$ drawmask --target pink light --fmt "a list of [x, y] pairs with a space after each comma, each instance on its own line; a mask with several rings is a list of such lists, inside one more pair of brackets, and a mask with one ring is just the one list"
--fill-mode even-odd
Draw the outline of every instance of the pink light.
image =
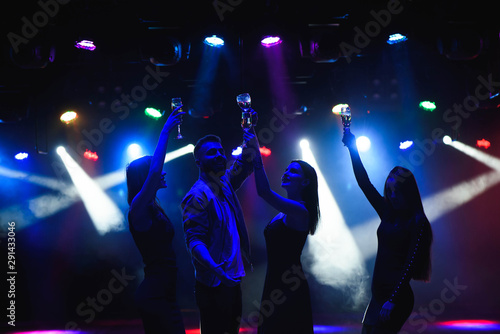
[[41, 331], [34, 331], [14, 332], [9, 334], [78, 334], [85, 333], [80, 331], [64, 330], [43, 330]]
[[78, 42], [76, 42], [75, 47], [78, 48], [93, 51], [96, 49], [96, 46], [95, 46], [93, 41], [87, 40], [82, 40]]
[[261, 41], [261, 45], [262, 45], [265, 47], [271, 47], [280, 44], [282, 41], [280, 37], [276, 36], [265, 36]]
[[452, 321], [441, 322], [437, 323], [437, 326], [444, 327], [452, 328], [458, 330], [500, 330], [500, 323], [498, 322], [487, 320], [456, 320]]

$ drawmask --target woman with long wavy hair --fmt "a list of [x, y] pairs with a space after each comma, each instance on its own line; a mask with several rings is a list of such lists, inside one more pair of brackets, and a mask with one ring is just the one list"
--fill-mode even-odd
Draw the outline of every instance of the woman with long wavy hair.
[[342, 141], [349, 151], [356, 180], [364, 194], [381, 219], [377, 232], [378, 242], [378, 247], [372, 279], [372, 297], [364, 315], [362, 333], [370, 334], [381, 333], [397, 333], [404, 324], [413, 310], [414, 302], [414, 296], [410, 284], [411, 279], [429, 282], [431, 271], [431, 247], [433, 236], [430, 224], [424, 212], [421, 198], [414, 175], [406, 168], [399, 166], [394, 167], [390, 172], [385, 183], [383, 197], [371, 183], [361, 160], [356, 146], [355, 137], [350, 131], [345, 131]]
[[162, 130], [153, 156], [144, 156], [133, 161], [127, 166], [126, 173], [128, 193], [128, 202], [130, 206], [128, 214], [129, 228], [135, 243], [143, 259], [145, 277], [135, 292], [135, 301], [142, 319], [144, 329], [146, 334], [184, 334], [185, 331], [180, 311], [176, 301], [176, 289], [177, 273], [176, 258], [172, 243], [174, 235], [174, 227], [170, 220], [161, 207], [157, 198], [157, 191], [166, 187], [163, 168], [170, 131], [180, 124], [183, 112], [178, 112], [179, 106], [168, 118]]
[[306, 162], [301, 160], [292, 160], [286, 169], [281, 179], [281, 186], [287, 191], [287, 196], [283, 197], [270, 189], [269, 181], [265, 172], [255, 132], [246, 132], [245, 138], [255, 151], [255, 156], [253, 161], [256, 186], [258, 195], [279, 212], [266, 226], [264, 232], [267, 254], [267, 268], [260, 308], [258, 334], [275, 334], [279, 333], [296, 334], [313, 334], [313, 322], [309, 286], [303, 270], [300, 257], [308, 235], [315, 233], [320, 215], [319, 208], [317, 173], [314, 168]]

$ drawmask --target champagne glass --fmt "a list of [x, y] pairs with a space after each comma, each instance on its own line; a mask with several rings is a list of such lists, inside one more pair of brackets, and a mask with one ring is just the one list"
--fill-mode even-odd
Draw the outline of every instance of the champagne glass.
[[[182, 101], [181, 98], [172, 98], [171, 103], [171, 107], [172, 111], [174, 110], [178, 107], [182, 105]], [[176, 137], [174, 138], [178, 139], [182, 139], [183, 137], [181, 133], [180, 123], [179, 125], [178, 123], [178, 133]], [[182, 108], [181, 108], [176, 112], [182, 112]]]
[[340, 115], [341, 117], [342, 123], [344, 130], [345, 131], [349, 132], [350, 131], [351, 117], [351, 113], [350, 108], [347, 104], [346, 106], [342, 107]]
[[242, 109], [242, 116], [241, 125], [243, 129], [250, 129], [252, 126], [252, 119], [251, 114], [249, 111], [251, 107], [251, 98], [249, 94], [247, 93], [242, 93], [244, 94], [239, 94], [236, 99], [237, 101], [238, 106]]
[[[251, 107], [251, 98], [249, 94], [247, 93], [243, 93], [238, 95], [236, 99], [238, 106], [242, 109], [241, 126], [244, 129], [250, 129], [252, 126], [252, 116], [250, 111], [249, 111]], [[243, 148], [247, 145], [244, 141], [241, 146], [241, 148]]]
[[346, 131], [350, 131], [351, 117], [351, 112], [350, 108], [348, 104], [337, 104], [339, 105], [335, 105], [332, 109], [332, 113], [336, 114], [341, 116], [342, 124], [345, 132]]

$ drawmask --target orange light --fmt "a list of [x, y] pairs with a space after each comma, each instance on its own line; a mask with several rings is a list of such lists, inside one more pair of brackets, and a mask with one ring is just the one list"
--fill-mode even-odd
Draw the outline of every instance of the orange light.
[[60, 120], [64, 123], [68, 124], [73, 121], [78, 117], [77, 113], [74, 111], [67, 111], [60, 116]]

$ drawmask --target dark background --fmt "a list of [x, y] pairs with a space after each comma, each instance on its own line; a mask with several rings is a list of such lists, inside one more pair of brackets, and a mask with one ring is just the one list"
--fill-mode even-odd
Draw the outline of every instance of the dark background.
[[[195, 141], [209, 132], [221, 136], [228, 155], [241, 141], [240, 115], [234, 96], [245, 91], [252, 95], [252, 106], [259, 114], [258, 129], [269, 128], [277, 111], [302, 111], [271, 137], [261, 138], [261, 143], [273, 151], [265, 162], [272, 187], [279, 192], [280, 175], [291, 159], [300, 158], [299, 139], [308, 138], [318, 163], [350, 229], [374, 218], [375, 214], [355, 184], [347, 152], [341, 143], [342, 131], [339, 118], [329, 112], [335, 103], [350, 103], [353, 114], [353, 134], [370, 136], [373, 148], [363, 156], [374, 185], [381, 191], [386, 175], [394, 165], [419, 156], [425, 157], [412, 165], [423, 199], [492, 170], [488, 167], [432, 137], [436, 129], [472, 147], [483, 137], [492, 143], [485, 153], [499, 158], [500, 98], [494, 95], [500, 92], [499, 25], [493, 1], [398, 1], [401, 13], [389, 15], [387, 25], [376, 30], [374, 14], [388, 9], [386, 1], [249, 1], [218, 2], [218, 11], [212, 1], [159, 2], [155, 1], [72, 1], [62, 4], [52, 1], [47, 22], [15, 52], [8, 36], [21, 35], [26, 21], [44, 23], [41, 4], [34, 1], [18, 1], [2, 9], [2, 54], [0, 58], [0, 144], [1, 188], [0, 222], [4, 232], [8, 221], [16, 221], [16, 308], [18, 322], [88, 325], [77, 311], [78, 305], [107, 287], [114, 269], [137, 277], [100, 312], [96, 312], [96, 320], [138, 317], [131, 298], [143, 271], [141, 259], [128, 230], [98, 235], [81, 201], [40, 220], [31, 213], [30, 199], [59, 192], [7, 175], [4, 169], [71, 182], [68, 175], [56, 172], [53, 163], [61, 160], [54, 150], [61, 144], [77, 153], [85, 132], [99, 129], [101, 120], [109, 118], [114, 129], [90, 148], [99, 154], [98, 162], [81, 161], [81, 165], [92, 178], [125, 168], [127, 145], [136, 140], [152, 155], [163, 121], [146, 118], [142, 110], [150, 104], [168, 110], [171, 97], [182, 97], [187, 112], [181, 129], [185, 140], [168, 142], [171, 151]], [[447, 279], [468, 286], [459, 297], [436, 316], [436, 320], [455, 318], [498, 318], [500, 293], [498, 286], [499, 185], [494, 185], [433, 222], [435, 241], [433, 250], [434, 274], [430, 284], [415, 283], [416, 311], [439, 300]], [[168, 189], [159, 193], [159, 200], [176, 227], [175, 247], [179, 265], [179, 303], [188, 315], [196, 316], [193, 270], [183, 240], [179, 202], [198, 177], [198, 171], [190, 154], [166, 164]], [[276, 212], [255, 195], [253, 176], [238, 191], [251, 236], [256, 268], [243, 282], [245, 314], [255, 311], [254, 299], [259, 302], [265, 268], [265, 248], [262, 229]], [[329, 323], [360, 321], [365, 305], [351, 305], [345, 291], [320, 284], [310, 275], [315, 318]], [[170, 57], [172, 37], [183, 48], [178, 62], [158, 69], [168, 75], [124, 116], [112, 109], [112, 102], [143, 84], [147, 66], [154, 70], [149, 57]], [[278, 52], [260, 47], [260, 37], [268, 31], [275, 31], [284, 37]], [[105, 191], [127, 215], [126, 188], [124, 183]], [[224, 35], [225, 47], [211, 51], [202, 43], [203, 37], [214, 34]], [[79, 111], [78, 123], [67, 126], [58, 121], [61, 112], [71, 109]], [[492, 80], [491, 98], [476, 99], [481, 77]], [[76, 49], [73, 42], [80, 39], [93, 39], [98, 48], [93, 52]], [[402, 44], [387, 45], [387, 36], [395, 32], [405, 33], [409, 40]], [[405, 153], [397, 149], [400, 142], [408, 138], [431, 146], [415, 146]], [[430, 113], [417, 108], [420, 100], [436, 101], [437, 109]], [[21, 150], [30, 154], [29, 159], [19, 162], [12, 157]], [[347, 44], [358, 49], [347, 57], [339, 46]], [[361, 48], [358, 30], [371, 35]], [[366, 259], [366, 269], [371, 273], [374, 257]], [[447, 110], [464, 106], [462, 115]]]

